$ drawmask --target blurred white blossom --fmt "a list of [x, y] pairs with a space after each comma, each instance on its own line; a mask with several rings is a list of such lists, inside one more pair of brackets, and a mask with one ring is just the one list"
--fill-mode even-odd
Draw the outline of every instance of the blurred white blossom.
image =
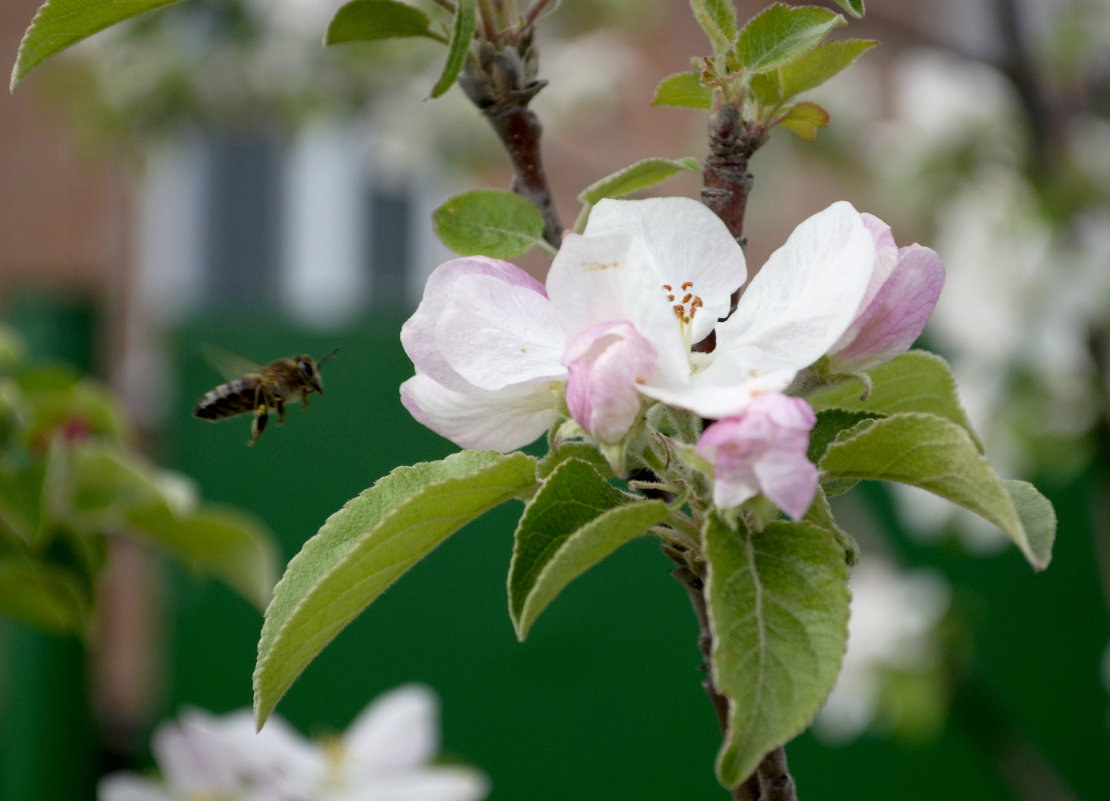
[[436, 697], [430, 689], [419, 685], [407, 685], [380, 696], [358, 716], [343, 736], [318, 742], [302, 737], [280, 718], [272, 716], [261, 731], [256, 733], [251, 711], [242, 710], [219, 717], [200, 710], [185, 710], [178, 721], [163, 723], [154, 734], [152, 748], [161, 777], [149, 778], [125, 772], [109, 775], [100, 782], [99, 801], [194, 801], [199, 798], [239, 801], [478, 801], [488, 796], [489, 784], [485, 776], [470, 767], [429, 765], [439, 750]]

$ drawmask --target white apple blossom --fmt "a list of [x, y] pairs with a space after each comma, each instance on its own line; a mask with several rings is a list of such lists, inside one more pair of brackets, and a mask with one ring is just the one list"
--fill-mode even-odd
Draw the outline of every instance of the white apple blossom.
[[428, 764], [438, 751], [437, 702], [433, 691], [420, 685], [407, 685], [380, 696], [360, 714], [342, 737], [320, 743], [303, 738], [278, 717], [271, 717], [262, 730], [256, 733], [252, 713], [243, 709], [220, 718], [198, 710], [186, 710], [179, 722], [162, 724], [154, 735], [152, 749], [161, 774], [160, 780], [123, 772], [104, 777], [98, 789], [99, 801], [192, 801], [201, 797], [233, 801], [478, 801], [489, 794], [489, 781], [478, 771], [462, 766], [438, 766]]
[[[876, 242], [862, 215], [846, 202], [837, 203], [803, 222], [747, 286], [735, 312], [729, 317], [730, 297], [746, 280], [744, 254], [720, 220], [704, 206], [688, 198], [658, 198], [638, 201], [602, 200], [593, 210], [583, 235], [569, 234], [553, 261], [545, 288], [509, 263], [483, 258], [458, 259], [440, 266], [432, 275], [419, 308], [402, 330], [402, 341], [416, 368], [416, 376], [401, 387], [403, 401], [418, 420], [464, 447], [510, 450], [534, 440], [560, 418], [563, 400], [582, 428], [600, 442], [613, 442], [625, 435], [642, 408], [637, 394], [716, 419], [740, 414], [755, 396], [785, 390], [798, 372], [824, 355], [838, 342], [858, 315], [876, 263]], [[704, 354], [691, 347], [715, 333], [715, 349]]]

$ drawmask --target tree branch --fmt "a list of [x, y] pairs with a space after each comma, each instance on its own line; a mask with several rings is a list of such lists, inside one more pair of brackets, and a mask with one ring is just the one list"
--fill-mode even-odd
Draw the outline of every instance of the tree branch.
[[767, 140], [766, 131], [749, 126], [742, 118], [738, 108], [726, 105], [715, 109], [709, 116], [709, 152], [702, 169], [703, 185], [702, 202], [722, 219], [737, 241], [743, 241], [743, 223], [748, 196], [753, 186], [753, 176], [748, 170], [749, 157]]

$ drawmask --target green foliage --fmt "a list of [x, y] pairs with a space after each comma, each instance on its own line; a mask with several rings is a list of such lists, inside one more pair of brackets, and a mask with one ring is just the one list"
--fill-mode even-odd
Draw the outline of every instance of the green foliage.
[[778, 3], [769, 7], [748, 22], [740, 32], [736, 45], [736, 56], [741, 66], [750, 73], [760, 73], [779, 68], [816, 47], [833, 28], [845, 24], [843, 17], [829, 10], [815, 6], [791, 7]]
[[261, 609], [266, 604], [278, 570], [275, 549], [262, 525], [243, 514], [198, 503], [192, 483], [183, 476], [159, 468], [126, 446], [127, 432], [122, 413], [111, 395], [95, 382], [61, 367], [23, 367], [15, 354], [0, 367], [0, 572], [5, 576], [0, 597], [0, 612], [56, 633], [83, 633], [95, 600], [93, 593], [108, 536], [126, 536], [143, 541], [198, 571], [220, 578]]
[[830, 388], [818, 390], [807, 396], [807, 401], [817, 410], [834, 408], [871, 412], [887, 415], [905, 412], [923, 412], [943, 417], [964, 428], [982, 453], [983, 447], [959, 401], [955, 380], [946, 361], [937, 355], [925, 351], [913, 350], [869, 371], [872, 386], [869, 392], [861, 379], [851, 379]]
[[729, 50], [737, 39], [737, 28], [735, 11], [733, 0], [690, 0], [690, 5], [696, 20], [705, 32], [713, 47], [715, 55], [720, 56]]
[[733, 529], [715, 514], [710, 514], [703, 534], [707, 568], [706, 595], [713, 640], [711, 668], [714, 685], [729, 701], [728, 729], [717, 759], [717, 776], [725, 787], [736, 787], [754, 771], [763, 756], [804, 729], [813, 719], [834, 684], [846, 645], [849, 600], [845, 552], [828, 531], [808, 523], [773, 522], [760, 532]]
[[837, 4], [853, 17], [859, 19], [863, 18], [865, 11], [865, 5], [863, 0], [834, 0]]
[[620, 197], [653, 186], [682, 171], [697, 172], [700, 168], [699, 162], [693, 157], [678, 159], [650, 158], [639, 161], [605, 177], [587, 187], [577, 196], [583, 206], [574, 227], [578, 232], [584, 227], [590, 211], [601, 199]]
[[446, 41], [443, 37], [431, 30], [429, 17], [419, 9], [394, 0], [353, 0], [340, 7], [330, 23], [325, 34], [325, 44], [330, 45], [352, 42], [404, 37], [426, 37]]
[[101, 30], [142, 13], [172, 4], [179, 0], [48, 0], [39, 9], [21, 41], [10, 82], [12, 91], [34, 67], [61, 51]]
[[852, 64], [859, 56], [878, 43], [874, 40], [857, 40], [823, 42], [808, 52], [785, 64], [771, 74], [777, 86], [777, 95], [780, 100], [788, 100], [796, 95], [814, 88], [828, 80]]
[[782, 125], [808, 141], [814, 140], [818, 129], [828, 125], [830, 117], [827, 111], [817, 104], [810, 102], [800, 102], [792, 106], [788, 112], [778, 119], [777, 123]]
[[712, 102], [712, 89], [702, 84], [698, 72], [684, 72], [670, 75], [663, 79], [657, 86], [652, 101], [652, 105], [664, 105], [709, 110]]
[[518, 636], [522, 641], [537, 616], [571, 581], [627, 542], [646, 533], [650, 527], [661, 522], [669, 514], [666, 505], [660, 500], [637, 500], [613, 487], [592, 467], [584, 461], [572, 459], [561, 463], [546, 480], [527, 506], [517, 528], [508, 584], [510, 613]]
[[1015, 543], [1036, 571], [1046, 568], [1051, 558], [1051, 546], [1055, 533], [1055, 517], [1048, 502], [1028, 484], [1008, 485], [998, 478], [965, 429], [950, 420], [935, 415], [912, 412], [896, 414], [873, 423], [851, 436], [844, 436], [829, 446], [819, 466], [831, 477], [897, 481], [922, 488], [973, 511], [998, 527]]
[[256, 719], [261, 726], [294, 680], [335, 635], [400, 576], [462, 526], [502, 502], [526, 493], [535, 485], [535, 460], [526, 454], [462, 451], [441, 461], [398, 468], [335, 512], [290, 562], [267, 611], [260, 639], [254, 681]]
[[433, 88], [430, 96], [434, 98], [442, 95], [453, 85], [463, 66], [477, 25], [477, 16], [474, 0], [456, 0], [456, 14], [448, 47], [448, 55], [439, 79]]
[[550, 247], [543, 239], [544, 222], [541, 214], [530, 202], [513, 193], [500, 190], [474, 190], [450, 198], [433, 213], [433, 221], [436, 233], [447, 247], [462, 256], [482, 255], [494, 258], [507, 259], [522, 254], [536, 245], [550, 252]]

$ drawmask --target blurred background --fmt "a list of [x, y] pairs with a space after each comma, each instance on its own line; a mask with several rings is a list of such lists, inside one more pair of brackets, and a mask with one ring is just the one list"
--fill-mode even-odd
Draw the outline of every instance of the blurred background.
[[[842, 678], [814, 729], [787, 747], [802, 799], [1105, 799], [1110, 785], [1110, 403], [1110, 5], [1100, 0], [943, 0], [875, 5], [835, 37], [878, 38], [882, 45], [812, 95], [833, 117], [811, 144], [780, 128], [750, 164], [756, 179], [747, 217], [748, 264], [758, 267], [801, 219], [842, 197], [892, 223], [899, 244], [921, 241], [941, 253], [949, 278], [924, 343], [951, 360], [967, 407], [1000, 474], [1032, 480], [1053, 500], [1060, 520], [1053, 564], [1039, 576], [990, 528], [909, 491], [865, 485], [839, 513], [865, 553], [853, 576], [852, 640]], [[399, 404], [397, 386], [412, 373], [396, 336], [432, 268], [450, 256], [432, 235], [430, 211], [460, 189], [508, 186], [504, 154], [458, 90], [426, 103], [444, 53], [431, 39], [323, 49], [319, 40], [339, 0], [188, 0], [104, 33], [34, 72], [14, 95], [0, 98], [0, 316], [25, 341], [28, 361], [65, 363], [108, 383], [131, 422], [141, 451], [192, 478], [203, 498], [244, 508], [274, 531], [283, 565], [331, 512], [397, 465], [443, 457], [454, 448], [415, 423]], [[521, 645], [514, 638], [503, 595], [516, 510], [500, 509], [449, 539], [338, 637], [296, 683], [277, 710], [307, 735], [341, 731], [374, 695], [411, 679], [428, 683], [442, 695], [444, 750], [490, 774], [495, 801], [582, 798], [723, 798], [711, 771], [719, 735], [699, 681], [696, 619], [652, 540], [632, 543], [572, 585]], [[0, 619], [0, 799], [93, 799], [97, 778], [109, 770], [149, 768], [150, 729], [188, 704], [219, 713], [248, 706], [261, 613], [233, 592], [123, 538], [109, 541], [87, 635], [48, 634], [15, 619]], [[573, 220], [581, 187], [641, 157], [705, 156], [703, 114], [649, 105], [656, 82], [709, 49], [685, 2], [658, 0], [567, 1], [540, 29], [540, 74], [551, 82], [532, 105], [545, 123], [545, 160], [564, 222]], [[190, 415], [197, 398], [223, 380], [201, 355], [209, 343], [261, 362], [298, 352], [340, 354], [325, 368], [326, 393], [248, 449], [247, 417], [211, 424]], [[10, 63], [39, 0], [7, 0], [0, 9], [0, 50]], [[661, 186], [658, 193], [696, 195], [700, 184], [691, 176]], [[739, 1], [741, 20], [766, 5]]]

